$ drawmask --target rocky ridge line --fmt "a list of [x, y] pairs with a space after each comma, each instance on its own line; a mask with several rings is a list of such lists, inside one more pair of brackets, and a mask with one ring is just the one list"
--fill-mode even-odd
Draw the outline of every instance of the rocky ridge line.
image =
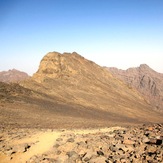
[[157, 72], [152, 69], [147, 65], [145, 64], [143, 64], [139, 66], [141, 67], [134, 68], [130, 68], [126, 70], [122, 70], [115, 68], [111, 67], [109, 68], [105, 68], [108, 69], [110, 73], [111, 72], [113, 76], [120, 79], [126, 83], [130, 87], [132, 87], [139, 91], [151, 105], [155, 107], [155, 109], [160, 110], [158, 111], [163, 111], [163, 74]]

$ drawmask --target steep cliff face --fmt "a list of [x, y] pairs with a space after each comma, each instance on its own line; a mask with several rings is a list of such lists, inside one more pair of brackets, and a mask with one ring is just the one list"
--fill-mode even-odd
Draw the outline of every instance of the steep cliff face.
[[4, 71], [0, 72], [0, 81], [3, 82], [9, 83], [12, 82], [18, 82], [26, 79], [29, 78], [28, 74], [24, 72], [19, 71], [15, 69], [11, 69], [13, 70]]
[[148, 65], [144, 64], [143, 64], [139, 66], [141, 67], [134, 68], [130, 68], [126, 70], [120, 70], [116, 68], [107, 68], [114, 76], [122, 80], [130, 86], [135, 88], [136, 89], [144, 96], [146, 100], [150, 102], [150, 104], [154, 106], [156, 109], [163, 110], [163, 74], [157, 72], [151, 69]]

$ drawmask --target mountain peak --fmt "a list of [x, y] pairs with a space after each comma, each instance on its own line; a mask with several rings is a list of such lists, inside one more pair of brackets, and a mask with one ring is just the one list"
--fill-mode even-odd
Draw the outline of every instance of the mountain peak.
[[144, 69], [152, 69], [146, 64], [140, 64], [139, 68]]
[[56, 78], [60, 78], [72, 76], [76, 75], [80, 70], [80, 64], [85, 60], [83, 60], [84, 58], [75, 52], [71, 53], [68, 53], [66, 52], [62, 54], [58, 52], [48, 52], [43, 58], [40, 63], [39, 69], [38, 69], [37, 73], [35, 73], [33, 77], [37, 80], [40, 80], [44, 78], [45, 77]]
[[53, 51], [55, 52], [50, 52], [45, 55], [44, 57], [52, 58], [57, 56], [62, 55], [58, 52]]
[[109, 68], [109, 71], [116, 77], [124, 81], [124, 82], [138, 90], [145, 98], [148, 102], [149, 100], [151, 104], [158, 109], [159, 109], [163, 110], [163, 100], [162, 102], [163, 94], [163, 74], [159, 73], [155, 71], [146, 64], [142, 64], [138, 67], [134, 68], [130, 68], [125, 71], [126, 70], [120, 71], [115, 70], [117, 69]]
[[63, 56], [61, 57], [65, 56], [63, 57], [68, 56], [73, 56], [76, 57], [74, 56], [79, 57], [84, 58], [77, 53], [78, 52], [73, 52], [71, 53], [65, 52], [62, 54], [58, 52], [54, 51], [55, 52], [50, 52], [45, 55], [44, 57], [52, 58], [56, 57], [60, 57]]
[[[106, 72], [108, 74], [106, 75], [112, 76], [110, 73], [95, 63], [86, 59], [77, 53], [76, 52], [70, 53], [65, 52], [65, 53], [62, 54], [57, 52], [50, 52], [45, 55], [41, 61], [40, 64], [38, 71], [33, 75], [33, 79], [38, 82], [42, 82], [46, 79], [48, 78], [55, 79], [61, 79], [70, 80], [70, 78], [73, 78], [73, 80], [77, 80], [79, 77], [85, 77], [89, 76], [94, 78], [95, 77], [100, 79]], [[100, 73], [103, 72], [102, 74]]]

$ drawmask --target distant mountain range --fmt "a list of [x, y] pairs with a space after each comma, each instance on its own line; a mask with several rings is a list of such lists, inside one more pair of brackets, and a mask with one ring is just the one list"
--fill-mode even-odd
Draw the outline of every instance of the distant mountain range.
[[9, 83], [12, 82], [18, 82], [26, 79], [30, 77], [29, 76], [27, 73], [14, 69], [6, 71], [4, 71], [0, 72], [0, 81], [3, 82]]
[[[20, 82], [17, 84], [8, 84], [1, 82], [0, 85], [0, 110], [1, 114], [0, 123], [4, 123], [19, 126], [51, 128], [80, 127], [91, 127], [115, 125], [147, 123], [152, 122], [163, 122], [162, 118], [163, 114], [154, 110], [152, 105], [150, 105], [140, 93], [120, 80], [109, 72], [108, 69], [102, 67], [93, 62], [86, 59], [75, 52], [71, 53], [65, 53], [61, 54], [57, 52], [51, 52], [44, 56], [40, 63], [39, 69], [32, 77]], [[150, 77], [150, 83], [148, 84], [153, 95], [157, 95], [158, 91], [158, 86], [154, 79]], [[144, 84], [148, 78], [147, 73], [141, 80], [141, 87], [149, 88]]]
[[157, 109], [163, 111], [163, 74], [157, 72], [152, 69], [147, 65], [145, 64], [143, 64], [138, 67], [134, 68], [130, 68], [126, 70], [121, 70], [116, 68], [110, 67], [112, 68], [105, 68], [108, 69], [110, 73], [111, 72], [113, 76], [123, 81], [130, 87], [132, 87], [139, 91], [148, 102]]

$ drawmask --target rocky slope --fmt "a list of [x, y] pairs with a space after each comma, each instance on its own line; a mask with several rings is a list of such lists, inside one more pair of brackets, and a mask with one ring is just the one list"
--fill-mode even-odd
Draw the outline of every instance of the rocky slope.
[[140, 92], [150, 104], [158, 110], [163, 111], [163, 74], [157, 72], [151, 69], [148, 65], [143, 64], [139, 66], [141, 67], [134, 68], [130, 68], [126, 70], [122, 70], [115, 68], [105, 68], [107, 69], [116, 77], [122, 80], [129, 85], [129, 86], [134, 88]]
[[[62, 117], [65, 113], [68, 117], [76, 117], [89, 120], [95, 120], [102, 123], [115, 122], [120, 122], [124, 123], [128, 122], [132, 123], [151, 122], [162, 120], [161, 115], [154, 111], [152, 109], [137, 91], [133, 89], [131, 89], [122, 82], [111, 75], [107, 70], [91, 61], [84, 58], [75, 52], [71, 53], [67, 53], [61, 54], [57, 52], [51, 52], [44, 56], [40, 63], [38, 71], [34, 74], [32, 78], [26, 81], [21, 83], [22, 86], [27, 88], [49, 96], [51, 97], [52, 105], [47, 107]], [[58, 109], [58, 108], [53, 105], [54, 102], [59, 105], [61, 104], [65, 106]], [[66, 106], [69, 106], [67, 110]]]
[[19, 71], [15, 69], [11, 69], [13, 70], [4, 71], [0, 72], [0, 81], [3, 82], [9, 83], [12, 82], [16, 82], [24, 80], [30, 77], [29, 76], [27, 73]]

